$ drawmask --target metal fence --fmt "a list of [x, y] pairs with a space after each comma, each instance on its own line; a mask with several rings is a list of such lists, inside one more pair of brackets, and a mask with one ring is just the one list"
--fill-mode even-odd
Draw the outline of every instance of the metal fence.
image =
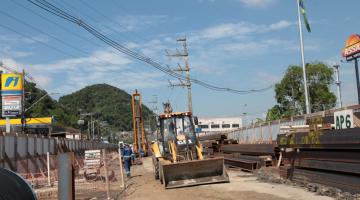
[[276, 140], [277, 136], [280, 132], [280, 127], [285, 126], [297, 126], [306, 124], [306, 119], [318, 116], [326, 117], [333, 116], [334, 112], [347, 109], [352, 109], [354, 113], [360, 113], [360, 105], [353, 105], [351, 106], [323, 111], [306, 115], [298, 116], [291, 118], [287, 119], [283, 119], [274, 121], [261, 123], [254, 125], [247, 126], [237, 130], [228, 133], [228, 138], [236, 140], [240, 143], [246, 143], [250, 144], [255, 143], [271, 143]]
[[16, 134], [0, 134], [0, 166], [7, 169], [14, 171], [20, 174], [31, 174], [31, 176], [38, 174], [44, 175], [47, 170], [47, 152], [49, 152], [49, 156], [52, 164], [49, 168], [56, 169], [56, 156], [58, 152], [75, 152], [75, 154], [80, 155], [87, 149], [117, 149], [117, 145], [112, 144], [102, 143], [96, 141], [78, 140], [62, 138], [46, 137], [34, 135]]
[[298, 117], [289, 119], [285, 119], [268, 122], [252, 125], [239, 129], [228, 134], [228, 138], [231, 139], [238, 140], [240, 144], [241, 143], [249, 143], [247, 144], [256, 143], [272, 143], [273, 140], [276, 140], [277, 135], [280, 133], [280, 127], [285, 126], [305, 125], [306, 120], [305, 116], [300, 116]]

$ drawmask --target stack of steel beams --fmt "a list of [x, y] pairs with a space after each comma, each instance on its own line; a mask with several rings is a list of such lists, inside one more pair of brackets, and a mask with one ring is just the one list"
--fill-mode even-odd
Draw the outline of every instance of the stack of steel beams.
[[360, 193], [360, 128], [351, 128], [353, 129], [335, 130], [319, 130], [306, 133], [296, 133], [280, 135], [278, 137], [278, 144], [282, 151], [285, 160], [292, 165], [286, 166], [290, 171], [289, 178], [295, 181], [305, 183], [316, 183], [331, 187], [335, 187], [347, 192], [356, 193]]
[[212, 134], [210, 135], [204, 135], [199, 137], [200, 142], [201, 141], [212, 140], [216, 140], [218, 141], [227, 139], [227, 135], [225, 134]]
[[274, 149], [274, 145], [272, 144], [232, 144], [223, 146], [222, 147], [221, 151], [223, 152], [230, 153], [240, 153], [248, 155], [273, 155], [275, 154]]
[[214, 154], [215, 153], [219, 153], [220, 151], [221, 146], [228, 143], [227, 136], [226, 134], [214, 134], [210, 135], [206, 135], [199, 137], [199, 140], [203, 147], [203, 152], [205, 156], [209, 156]]
[[222, 146], [221, 151], [223, 153], [232, 155], [232, 157], [225, 157], [225, 164], [234, 167], [238, 167], [245, 170], [250, 171], [256, 170], [263, 166], [272, 166], [274, 162], [275, 158], [274, 145], [270, 144], [231, 144]]

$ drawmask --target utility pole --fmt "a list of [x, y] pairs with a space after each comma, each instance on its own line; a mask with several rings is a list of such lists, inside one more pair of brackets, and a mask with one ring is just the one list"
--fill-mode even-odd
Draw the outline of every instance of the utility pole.
[[[153, 116], [156, 122], [156, 118], [158, 114], [158, 97], [157, 95], [153, 95], [154, 99], [148, 103], [152, 104], [152, 108], [151, 108], [153, 112], [153, 115], [149, 116], [149, 126], [151, 130], [151, 119]], [[155, 130], [156, 134], [155, 137], [157, 141], [157, 127], [155, 128], [156, 132]], [[154, 134], [153, 135], [154, 137]]]
[[158, 102], [158, 96], [156, 95], [151, 95], [155, 98], [153, 100], [149, 102], [149, 103], [153, 105], [152, 108], [153, 111], [155, 115], [158, 115], [158, 106], [157, 108]]
[[342, 99], [341, 90], [340, 83], [341, 85], [340, 78], [339, 69], [340, 65], [335, 65], [333, 66], [335, 69], [336, 81], [335, 83], [337, 87], [338, 97], [338, 105], [340, 109], [342, 106]]
[[304, 55], [303, 35], [302, 30], [302, 26], [300, 12], [300, 0], [297, 0], [298, 12], [298, 22], [299, 30], [300, 44], [301, 56], [303, 72], [304, 88], [305, 96], [305, 100], [306, 114], [310, 114], [311, 113], [309, 97], [308, 87], [307, 82], [306, 71], [306, 67]]
[[26, 124], [25, 105], [26, 101], [25, 103], [25, 71], [23, 68], [22, 75], [22, 82], [23, 86], [22, 91], [22, 100], [21, 104], [22, 106], [21, 110], [22, 108], [21, 119], [22, 129], [22, 133], [25, 134], [26, 130]]
[[94, 131], [93, 117], [94, 113], [80, 113], [80, 116], [90, 116], [90, 123], [88, 120], [88, 129], [89, 139], [92, 139], [90, 138], [94, 139], [94, 135], [93, 131]]
[[185, 68], [181, 67], [181, 65], [179, 64], [177, 69], [173, 70], [173, 71], [182, 73], [185, 72], [186, 74], [186, 82], [183, 82], [183, 81], [179, 79], [180, 83], [174, 84], [170, 82], [170, 86], [173, 87], [187, 87], [188, 92], [187, 96], [188, 102], [188, 110], [189, 112], [193, 112], [192, 105], [192, 96], [191, 89], [190, 70], [188, 58], [188, 55], [187, 42], [186, 38], [181, 38], [177, 39], [177, 42], [182, 43], [183, 48], [183, 52], [176, 51], [178, 52], [174, 54], [169, 54], [166, 56], [173, 57], [179, 57], [184, 59]]

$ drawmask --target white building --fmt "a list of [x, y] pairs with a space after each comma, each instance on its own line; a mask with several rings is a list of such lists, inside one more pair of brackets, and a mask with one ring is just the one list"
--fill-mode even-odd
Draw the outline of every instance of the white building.
[[227, 117], [207, 118], [203, 118], [199, 117], [198, 120], [198, 128], [201, 128], [201, 131], [202, 133], [209, 132], [228, 131], [241, 128], [242, 126], [242, 118], [238, 117]]

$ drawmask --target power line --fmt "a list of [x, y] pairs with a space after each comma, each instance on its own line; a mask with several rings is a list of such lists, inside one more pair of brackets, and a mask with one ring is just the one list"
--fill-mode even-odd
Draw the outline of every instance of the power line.
[[[91, 53], [83, 50], [72, 45], [58, 38], [43, 31], [13, 16], [7, 13], [0, 10], [0, 14], [4, 15], [24, 25], [29, 27], [34, 30], [38, 31], [38, 32], [48, 36], [53, 39], [68, 47], [77, 51], [86, 56], [91, 55]], [[102, 66], [106, 64], [114, 65], [113, 64], [113, 63], [108, 62], [108, 61], [93, 55], [92, 56], [92, 57], [103, 63], [95, 64], [98, 66]]]
[[[15, 0], [8, 0], [11, 2], [22, 8], [35, 15], [51, 24], [59, 27], [63, 30], [69, 33], [86, 42], [88, 42], [94, 45], [99, 46], [101, 45], [99, 44], [98, 44], [94, 42], [91, 40], [85, 39], [84, 37], [77, 33], [72, 31], [66, 27], [60, 24], [53, 20], [51, 20], [42, 15], [27, 7], [23, 5]], [[106, 45], [102, 45], [100, 46], [104, 46]]]
[[[96, 43], [91, 40], [87, 39], [80, 35], [74, 32], [54, 21], [49, 19], [42, 15], [29, 8], [28, 8], [21, 4], [15, 1], [9, 0], [10, 2], [14, 3], [18, 6], [28, 11], [55, 26], [58, 26], [65, 31], [71, 34], [72, 34], [86, 42], [89, 42], [96, 46], [101, 47], [106, 47], [106, 45], [101, 45]], [[54, 36], [50, 35], [27, 23], [21, 20], [20, 19], [3, 12], [6, 16], [11, 18], [41, 33], [53, 38], [58, 41], [59, 41], [63, 44], [70, 47], [70, 48], [74, 47], [74, 49], [83, 53], [83, 55], [90, 55], [100, 61], [105, 62], [101, 64], [105, 64], [114, 65], [113, 63], [108, 62], [108, 61], [93, 55], [89, 52], [84, 51], [69, 44], [59, 39]], [[111, 52], [117, 54], [122, 55], [124, 55], [119, 52], [112, 49], [110, 49]], [[126, 69], [134, 73], [136, 73], [136, 71], [130, 69]], [[95, 64], [95, 66], [103, 66], [100, 64]]]
[[19, 35], [26, 39], [31, 41], [34, 42], [40, 43], [41, 45], [45, 46], [50, 49], [57, 51], [62, 54], [73, 58], [75, 58], [77, 57], [73, 55], [68, 53], [67, 52], [50, 45], [40, 40], [33, 38], [30, 37], [11, 28], [5, 25], [0, 24], [0, 28], [1, 27]]
[[[84, 55], [90, 54], [90, 53], [85, 51], [70, 44], [52, 35], [47, 33], [36, 27], [31, 25], [24, 21], [9, 14], [0, 10], [0, 14], [1, 14], [18, 22], [38, 32], [48, 36], [49, 37], [57, 41], [62, 44], [71, 48], [77, 51], [82, 53]], [[105, 62], [107, 62], [106, 60]]]
[[[27, 0], [31, 3], [46, 11], [64, 19], [68, 21], [78, 25], [87, 31], [94, 36], [115, 49], [133, 58], [141, 61], [148, 64], [165, 73], [171, 76], [182, 80], [186, 80], [186, 77], [173, 71], [167, 67], [163, 66], [151, 58], [134, 51], [120, 44], [108, 37], [103, 34], [88, 24], [84, 21], [68, 13], [53, 5], [45, 0]], [[224, 91], [239, 94], [246, 94], [265, 91], [271, 88], [272, 86], [263, 89], [241, 90], [231, 89], [233, 88], [220, 87], [192, 78], [191, 82], [195, 83], [209, 89], [217, 91]]]
[[[117, 22], [113, 20], [112, 20], [103, 14], [97, 9], [83, 1], [80, 1], [80, 2], [93, 12], [94, 12], [101, 16], [108, 21], [112, 21], [125, 30], [126, 29], [124, 26]], [[130, 41], [134, 42], [134, 39], [130, 36], [126, 35], [121, 32], [110, 26], [105, 24], [101, 24], [102, 27], [107, 29], [114, 33], [121, 35]], [[90, 19], [96, 23], [100, 23], [99, 20], [95, 19], [92, 15], [84, 14], [84, 16]], [[70, 8], [74, 10], [78, 10], [78, 9], [68, 3], [65, 3], [63, 0], [62, 4], [65, 5], [69, 6]], [[144, 38], [143, 40], [145, 41]]]

